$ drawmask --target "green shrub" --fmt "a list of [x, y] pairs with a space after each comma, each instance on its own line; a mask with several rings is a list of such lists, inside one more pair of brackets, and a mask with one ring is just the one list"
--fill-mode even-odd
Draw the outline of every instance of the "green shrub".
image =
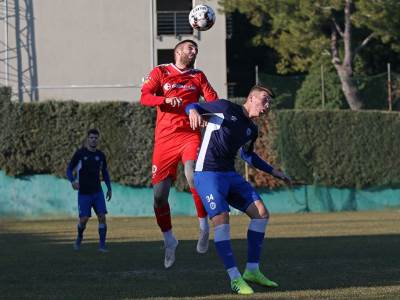
[[[74, 101], [64, 102], [53, 101], [21, 104], [10, 102], [10, 90], [3, 88], [0, 92], [0, 169], [13, 176], [36, 174], [52, 174], [64, 178], [67, 164], [75, 150], [84, 142], [87, 130], [93, 127], [99, 128], [101, 135], [100, 147], [107, 155], [112, 181], [127, 185], [138, 186], [151, 186], [151, 167], [155, 118], [155, 110], [141, 105], [122, 102], [79, 103]], [[259, 131], [259, 138], [256, 144], [256, 152], [273, 165], [284, 170], [295, 179], [307, 184], [314, 184], [337, 187], [400, 187], [400, 151], [398, 146], [400, 142], [400, 113], [387, 113], [379, 111], [285, 110], [275, 110], [267, 119], [263, 118], [258, 121]], [[273, 188], [281, 186], [282, 182], [266, 174], [250, 168], [249, 179], [255, 186]], [[180, 189], [188, 188], [181, 168], [175, 185]], [[240, 159], [235, 163], [239, 172], [244, 175], [244, 164]]]

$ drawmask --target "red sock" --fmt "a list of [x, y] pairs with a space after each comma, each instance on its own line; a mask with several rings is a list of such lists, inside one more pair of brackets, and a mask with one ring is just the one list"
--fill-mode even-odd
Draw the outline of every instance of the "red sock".
[[207, 213], [204, 207], [201, 199], [198, 193], [195, 188], [190, 188], [194, 201], [196, 208], [198, 217], [200, 218], [204, 218], [207, 217]]
[[154, 210], [157, 221], [157, 223], [160, 228], [162, 232], [165, 232], [171, 229], [172, 229], [170, 207], [168, 203], [160, 207], [155, 207], [154, 205]]

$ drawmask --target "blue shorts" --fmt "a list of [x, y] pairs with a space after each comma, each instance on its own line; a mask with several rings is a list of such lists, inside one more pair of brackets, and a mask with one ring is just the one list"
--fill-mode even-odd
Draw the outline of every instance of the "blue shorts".
[[229, 205], [243, 212], [245, 212], [250, 204], [257, 200], [261, 200], [260, 196], [254, 189], [242, 176], [235, 172], [221, 172], [203, 171], [194, 173], [194, 181], [196, 189], [202, 200], [204, 206], [210, 218], [222, 213], [223, 212], [230, 212]]
[[99, 192], [94, 194], [79, 194], [78, 192], [78, 203], [79, 217], [91, 217], [91, 209], [93, 206], [94, 212], [95, 210], [96, 215], [100, 215], [107, 214], [107, 212], [105, 200], [104, 195], [102, 191]]

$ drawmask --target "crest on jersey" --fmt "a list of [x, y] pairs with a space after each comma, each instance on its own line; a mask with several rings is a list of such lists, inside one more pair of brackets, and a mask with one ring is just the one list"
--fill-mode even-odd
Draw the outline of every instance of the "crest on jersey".
[[142, 85], [144, 85], [148, 83], [149, 81], [150, 83], [151, 77], [149, 74], [147, 77], [143, 77], [142, 80]]
[[157, 166], [156, 165], [152, 165], [152, 177], [154, 178], [156, 175], [157, 170]]
[[246, 132], [247, 136], [250, 136], [252, 132], [250, 128], [247, 128]]
[[231, 116], [231, 121], [235, 122], [236, 120], [237, 122], [237, 117], [235, 116]]
[[95, 156], [95, 160], [97, 161], [100, 160], [99, 156]]
[[167, 91], [171, 89], [172, 85], [169, 83], [165, 83], [163, 87], [165, 91], [166, 90]]

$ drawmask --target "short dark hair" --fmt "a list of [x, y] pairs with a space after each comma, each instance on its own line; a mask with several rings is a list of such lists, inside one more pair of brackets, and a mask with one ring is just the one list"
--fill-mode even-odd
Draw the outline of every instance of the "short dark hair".
[[174, 54], [175, 52], [179, 46], [180, 46], [185, 43], [189, 43], [188, 42], [193, 44], [196, 48], [198, 48], [198, 44], [194, 41], [190, 39], [186, 39], [182, 41], [181, 41], [175, 45], [174, 50]]
[[175, 59], [176, 52], [179, 47], [185, 43], [189, 43], [193, 44], [196, 48], [197, 49], [198, 49], [198, 45], [195, 41], [188, 39], [181, 41], [175, 45], [173, 53], [174, 56], [173, 61], [174, 65], [176, 62], [176, 57]]
[[254, 85], [251, 89], [250, 88], [249, 95], [254, 91], [263, 91], [267, 93], [272, 99], [273, 97], [274, 99], [275, 95], [271, 89], [260, 85]]
[[92, 128], [88, 130], [87, 135], [88, 136], [91, 134], [97, 135], [101, 135], [100, 134], [99, 130], [95, 128]]

